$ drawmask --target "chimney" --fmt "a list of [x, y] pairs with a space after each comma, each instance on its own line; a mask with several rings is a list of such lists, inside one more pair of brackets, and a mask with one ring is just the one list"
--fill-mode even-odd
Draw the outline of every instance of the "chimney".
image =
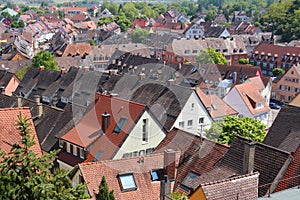
[[146, 77], [145, 73], [141, 73], [139, 74], [140, 80], [144, 80]]
[[251, 142], [250, 143], [246, 142], [245, 141], [244, 148], [243, 165], [243, 174], [247, 174], [253, 172], [254, 168], [254, 164], [255, 148], [255, 144]]
[[35, 100], [37, 105], [37, 115], [39, 119], [42, 115], [43, 113], [43, 107], [41, 102], [40, 101], [40, 96], [38, 95], [34, 95]]
[[167, 197], [171, 194], [171, 183], [168, 179], [168, 176], [166, 175], [164, 175], [164, 181], [163, 179], [160, 183], [160, 200], [166, 200], [171, 199]]
[[176, 152], [174, 150], [170, 149], [166, 149], [164, 152], [164, 174], [168, 176], [170, 180], [175, 180], [175, 176], [176, 168], [175, 164]]
[[182, 66], [181, 62], [180, 64], [179, 62], [178, 69], [181, 70]]
[[22, 98], [19, 96], [17, 96], [17, 105], [18, 107], [22, 107]]
[[102, 114], [102, 129], [103, 133], [105, 133], [110, 124], [110, 114], [109, 114], [106, 112]]
[[40, 66], [39, 70], [40, 68], [40, 71], [44, 71], [44, 66]]
[[175, 84], [175, 80], [173, 79], [169, 79], [168, 82], [168, 86], [171, 86]]
[[83, 68], [84, 72], [88, 72], [89, 71], [89, 67], [87, 66], [86, 66]]
[[61, 68], [61, 74], [64, 74], [68, 71], [64, 68], [65, 67]]
[[113, 70], [109, 70], [109, 74], [110, 76], [115, 74], [115, 71]]

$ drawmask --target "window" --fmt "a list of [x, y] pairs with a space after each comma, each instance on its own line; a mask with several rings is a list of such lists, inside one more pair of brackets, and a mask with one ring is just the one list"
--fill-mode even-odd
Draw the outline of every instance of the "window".
[[200, 117], [199, 120], [199, 124], [203, 124], [204, 122], [204, 117]]
[[292, 97], [290, 96], [288, 96], [288, 101], [291, 101], [292, 99]]
[[152, 153], [153, 153], [154, 149], [155, 148], [150, 148], [146, 149], [146, 155], [148, 155]]
[[80, 148], [80, 158], [84, 159], [84, 153], [83, 148]]
[[179, 121], [179, 126], [180, 128], [184, 128], [184, 121], [180, 122]]
[[122, 192], [133, 190], [136, 190], [137, 189], [133, 174], [122, 174], [124, 175], [119, 175], [119, 179], [121, 184], [122, 190]]
[[143, 143], [147, 143], [148, 141], [148, 119], [143, 119], [142, 126], [142, 141]]
[[120, 133], [122, 129], [122, 128], [127, 120], [127, 118], [121, 117], [115, 128], [114, 129], [115, 134], [116, 133]]
[[197, 179], [197, 177], [198, 179], [200, 175], [196, 173], [190, 171], [186, 176], [182, 182], [183, 185], [188, 185], [188, 183], [192, 181]]
[[194, 108], [194, 103], [192, 103], [191, 106], [191, 110], [195, 109]]
[[62, 148], [64, 147], [64, 143], [65, 143], [63, 140], [59, 139], [59, 147]]
[[67, 142], [66, 145], [67, 143], [67, 152], [70, 153], [70, 143]]
[[184, 50], [186, 51], [183, 53], [188, 54], [190, 53], [190, 50]]
[[151, 177], [152, 181], [158, 181], [159, 179], [158, 172], [156, 171], [151, 171]]
[[77, 156], [77, 146], [75, 145], [73, 145], [73, 155], [76, 156]]
[[197, 53], [198, 51], [197, 50], [193, 50], [192, 53]]
[[98, 161], [103, 153], [103, 151], [102, 150], [98, 151], [98, 152], [96, 156], [93, 161], [95, 162]]
[[188, 120], [188, 127], [191, 127], [193, 124], [193, 120]]

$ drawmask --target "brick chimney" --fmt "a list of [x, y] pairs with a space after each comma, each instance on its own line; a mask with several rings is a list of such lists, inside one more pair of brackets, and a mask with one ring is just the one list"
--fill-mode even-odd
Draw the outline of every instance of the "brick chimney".
[[171, 199], [167, 197], [171, 194], [171, 182], [169, 180], [167, 175], [164, 175], [164, 181], [163, 179], [160, 183], [160, 200], [166, 200]]
[[175, 180], [176, 167], [175, 163], [176, 153], [174, 150], [170, 149], [166, 149], [164, 152], [164, 174], [167, 175], [170, 180]]
[[250, 143], [246, 142], [244, 143], [244, 147], [243, 164], [243, 174], [247, 174], [253, 172], [254, 168], [254, 164], [255, 150], [255, 144], [251, 142]]
[[146, 77], [145, 73], [140, 73], [139, 76], [140, 80], [144, 80]]
[[90, 67], [86, 66], [83, 68], [84, 72], [89, 72], [89, 68]]
[[44, 66], [40, 66], [39, 69], [40, 71], [44, 71], [45, 67], [44, 69]]
[[37, 105], [37, 117], [40, 118], [42, 116], [43, 112], [43, 106], [41, 102], [40, 101], [40, 96], [38, 95], [34, 95], [35, 100]]
[[168, 82], [168, 86], [172, 86], [175, 85], [175, 80], [173, 79], [169, 79]]
[[65, 67], [61, 68], [61, 74], [64, 74], [68, 71], [64, 68]]
[[110, 124], [110, 113], [109, 115], [106, 111], [105, 113], [103, 113], [101, 117], [102, 117], [102, 129], [103, 133], [105, 133]]
[[19, 96], [17, 96], [17, 105], [18, 107], [22, 107], [22, 98]]

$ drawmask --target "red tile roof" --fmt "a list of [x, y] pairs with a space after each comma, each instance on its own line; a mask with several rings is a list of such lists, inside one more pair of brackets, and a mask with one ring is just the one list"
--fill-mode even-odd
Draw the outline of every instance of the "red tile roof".
[[208, 95], [203, 92], [199, 87], [196, 87], [196, 91], [201, 100], [207, 109], [209, 106], [210, 110], [210, 115], [211, 115], [213, 119], [227, 116], [228, 115], [234, 115], [239, 113], [235, 110], [224, 101], [215, 94]]
[[[152, 181], [150, 171], [155, 170], [164, 169], [164, 156], [163, 152], [158, 154], [153, 154], [146, 156], [115, 160], [110, 160], [97, 162], [85, 163], [79, 164], [79, 168], [85, 181], [87, 184], [87, 188], [90, 194], [94, 196], [94, 192], [98, 194], [98, 187], [101, 180], [102, 176], [105, 176], [108, 186], [109, 190], [114, 190], [114, 195], [116, 199], [126, 199], [145, 200], [143, 199], [151, 200], [155, 200], [159, 199], [160, 193], [160, 181]], [[134, 178], [137, 188], [137, 190], [122, 192], [120, 184], [118, 179], [118, 175], [124, 173], [133, 173]], [[176, 159], [175, 164], [177, 165], [179, 161], [179, 151], [176, 155]]]
[[[145, 105], [140, 104], [102, 94], [97, 93], [95, 97], [95, 104], [93, 108], [85, 115], [82, 118], [78, 124], [61, 138], [61, 139], [65, 140], [82, 147], [87, 147], [97, 140], [101, 136], [103, 135], [102, 126], [102, 120], [101, 115], [105, 113], [110, 114], [110, 124], [108, 128], [105, 132], [105, 137], [107, 137], [110, 142], [117, 147], [120, 145], [137, 121], [141, 115], [145, 108]], [[114, 130], [121, 117], [123, 117], [127, 119], [120, 133], [115, 133]]]
[[62, 57], [71, 56], [81, 56], [88, 55], [92, 50], [91, 45], [89, 44], [68, 44], [66, 48], [62, 56]]
[[30, 124], [30, 131], [32, 136], [34, 137], [35, 145], [31, 147], [31, 150], [35, 152], [38, 156], [41, 156], [42, 154], [36, 131], [35, 130], [34, 124], [31, 118], [32, 117], [30, 111], [31, 110], [27, 107], [23, 107], [25, 108], [1, 108], [0, 111], [0, 127], [1, 131], [0, 138], [0, 147], [3, 151], [7, 153], [11, 150], [11, 146], [6, 143], [13, 144], [17, 143], [20, 141], [21, 137], [18, 130], [17, 130], [15, 125], [19, 115], [21, 114], [23, 118], [24, 117], [26, 116], [31, 119], [28, 121]]

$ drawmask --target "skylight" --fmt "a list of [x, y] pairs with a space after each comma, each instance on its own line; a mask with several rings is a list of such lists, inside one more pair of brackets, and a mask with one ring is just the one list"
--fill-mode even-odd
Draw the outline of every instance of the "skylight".
[[122, 129], [124, 125], [127, 120], [127, 118], [121, 117], [115, 128], [114, 129], [115, 134], [116, 133], [120, 133], [120, 132]]
[[94, 162], [98, 161], [103, 153], [103, 151], [102, 150], [98, 151], [98, 152], [95, 158], [94, 157]]
[[120, 183], [121, 183], [122, 191], [125, 191], [137, 189], [134, 178], [133, 174], [121, 174], [123, 175], [119, 175]]
[[212, 108], [215, 110], [217, 110], [218, 109], [216, 104], [211, 104]]
[[190, 171], [186, 176], [183, 181], [182, 184], [186, 186], [192, 181], [197, 179], [200, 175]]
[[158, 181], [159, 179], [157, 171], [151, 171], [151, 175], [152, 181]]

